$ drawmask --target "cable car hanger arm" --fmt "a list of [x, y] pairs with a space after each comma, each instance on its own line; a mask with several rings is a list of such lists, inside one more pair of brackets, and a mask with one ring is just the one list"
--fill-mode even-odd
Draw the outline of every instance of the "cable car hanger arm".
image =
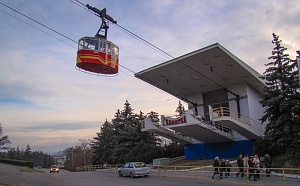
[[95, 7], [93, 7], [88, 4], [87, 3], [86, 7], [94, 12], [99, 15], [102, 19], [104, 18], [111, 22], [115, 24], [117, 24], [117, 20], [116, 22], [112, 17], [107, 14], [106, 13], [106, 8], [102, 9], [103, 10], [100, 10]]

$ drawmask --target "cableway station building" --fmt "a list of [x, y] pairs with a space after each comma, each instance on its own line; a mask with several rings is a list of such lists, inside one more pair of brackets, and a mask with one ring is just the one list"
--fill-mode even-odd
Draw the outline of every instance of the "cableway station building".
[[144, 131], [152, 132], [180, 143], [184, 144], [186, 159], [213, 159], [216, 155], [222, 158], [237, 157], [239, 153], [252, 155], [253, 145], [256, 139], [263, 135], [266, 123], [262, 124], [260, 120], [263, 115], [265, 110], [259, 102], [263, 99], [262, 95], [265, 84], [262, 79], [259, 78], [260, 74], [238, 58], [221, 45], [217, 43], [206, 47], [173, 59], [163, 63], [144, 70], [135, 74], [136, 77], [172, 95], [188, 104], [188, 109], [185, 114], [178, 116], [168, 116], [162, 115], [160, 122], [154, 122], [149, 118], [145, 118], [145, 126]]

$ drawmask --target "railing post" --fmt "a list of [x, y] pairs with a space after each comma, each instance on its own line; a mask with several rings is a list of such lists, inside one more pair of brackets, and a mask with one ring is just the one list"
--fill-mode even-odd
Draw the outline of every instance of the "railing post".
[[176, 179], [176, 173], [177, 169], [176, 171], [176, 165], [175, 167], [174, 176]]
[[158, 166], [158, 173], [160, 177], [160, 166]]
[[284, 186], [286, 186], [286, 181], [285, 172], [283, 168], [283, 176]]
[[249, 172], [249, 167], [246, 167], [246, 173], [247, 181], [249, 184], [250, 179], [249, 181], [249, 175], [250, 177]]
[[194, 173], [195, 181], [197, 179], [196, 176], [196, 167], [194, 167]]

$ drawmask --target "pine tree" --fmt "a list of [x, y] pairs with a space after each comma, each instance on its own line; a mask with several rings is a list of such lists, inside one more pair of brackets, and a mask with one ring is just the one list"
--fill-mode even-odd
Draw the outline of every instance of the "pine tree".
[[1, 123], [0, 124], [0, 149], [5, 149], [10, 148], [4, 145], [11, 143], [9, 139], [8, 138], [9, 136], [8, 135], [2, 136], [3, 134], [3, 127]]
[[147, 114], [147, 117], [151, 118], [151, 121], [154, 122], [159, 122], [160, 121], [158, 113], [157, 113], [153, 111], [151, 111], [151, 112]]
[[[140, 130], [138, 131], [141, 131], [142, 140], [146, 143], [152, 144], [158, 146], [162, 145], [161, 144], [161, 140], [156, 134], [148, 132], [143, 132]], [[153, 111], [152, 111], [146, 115], [146, 116], [151, 118], [152, 122], [159, 122], [160, 120], [158, 116], [159, 116], [158, 113], [157, 113]], [[140, 113], [139, 118], [140, 123], [142, 123], [145, 117], [142, 113]]]
[[297, 90], [298, 87], [296, 81], [297, 81], [296, 68], [295, 70], [296, 65], [295, 60], [291, 60], [288, 54], [285, 53], [287, 49], [281, 45], [281, 41], [282, 42], [276, 34], [273, 34], [273, 40], [272, 42], [275, 46], [272, 52], [272, 54], [269, 58], [270, 62], [264, 65], [268, 67], [261, 78], [266, 81], [266, 85], [264, 99], [260, 102], [266, 109], [264, 116], [262, 118], [262, 122], [269, 122], [266, 127], [265, 135], [266, 139], [272, 142], [272, 146], [286, 147], [286, 149], [290, 152], [291, 149], [295, 149], [297, 152], [300, 148], [299, 144], [300, 140], [300, 125], [299, 120], [295, 119], [295, 115], [299, 114], [299, 90]]
[[139, 150], [131, 152], [138, 145], [148, 144], [145, 146], [155, 146], [160, 143], [159, 139], [154, 135], [150, 133], [142, 131], [142, 122], [145, 116], [141, 110], [139, 114], [134, 114], [130, 104], [127, 100], [124, 105], [124, 109], [121, 111], [118, 109], [112, 122], [110, 123], [106, 121], [102, 126], [100, 131], [94, 139], [92, 146], [94, 157], [93, 156], [94, 163], [100, 163], [104, 162], [112, 164], [120, 163], [124, 163], [129, 157], [140, 156], [135, 152], [140, 152]]
[[94, 139], [92, 143], [91, 142], [91, 147], [93, 151], [93, 157], [92, 157], [94, 165], [95, 164], [103, 164], [107, 162], [110, 162], [110, 156], [112, 153], [112, 147], [110, 142], [112, 138], [113, 130], [114, 130], [111, 123], [106, 120], [99, 130], [101, 131], [97, 133], [97, 137], [94, 137]]
[[184, 107], [180, 101], [179, 102], [178, 106], [175, 112], [179, 114], [176, 115], [181, 116], [182, 114], [186, 114], [184, 113], [186, 112]]
[[29, 144], [29, 142], [26, 146], [26, 148], [24, 154], [24, 160], [31, 160], [32, 159], [31, 154], [32, 153], [31, 148]]

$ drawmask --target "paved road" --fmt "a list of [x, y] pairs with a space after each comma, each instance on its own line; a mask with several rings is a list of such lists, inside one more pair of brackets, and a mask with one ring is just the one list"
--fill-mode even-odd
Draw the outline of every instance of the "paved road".
[[[254, 182], [247, 183], [246, 179], [238, 178], [227, 178], [220, 181], [217, 179], [212, 180], [210, 176], [205, 176], [195, 179], [173, 178], [169, 175], [170, 176], [161, 177], [154, 173], [146, 178], [140, 178], [118, 177], [117, 173], [105, 172], [72, 172], [62, 171], [59, 173], [38, 173], [20, 172], [18, 166], [14, 166], [0, 163], [0, 186], [29, 186], [33, 185], [37, 186], [41, 185], [45, 185], [70, 186], [68, 185], [77, 186], [92, 186], [97, 185], [102, 186], [133, 186], [137, 185], [150, 186], [158, 186], [162, 185], [167, 186], [197, 186], [201, 185], [205, 186], [216, 185], [229, 185], [233, 186], [238, 185], [267, 185], [272, 186], [279, 185], [283, 185], [283, 182], [272, 182], [265, 180]], [[287, 185], [299, 185], [300, 182], [299, 182], [287, 183]]]

